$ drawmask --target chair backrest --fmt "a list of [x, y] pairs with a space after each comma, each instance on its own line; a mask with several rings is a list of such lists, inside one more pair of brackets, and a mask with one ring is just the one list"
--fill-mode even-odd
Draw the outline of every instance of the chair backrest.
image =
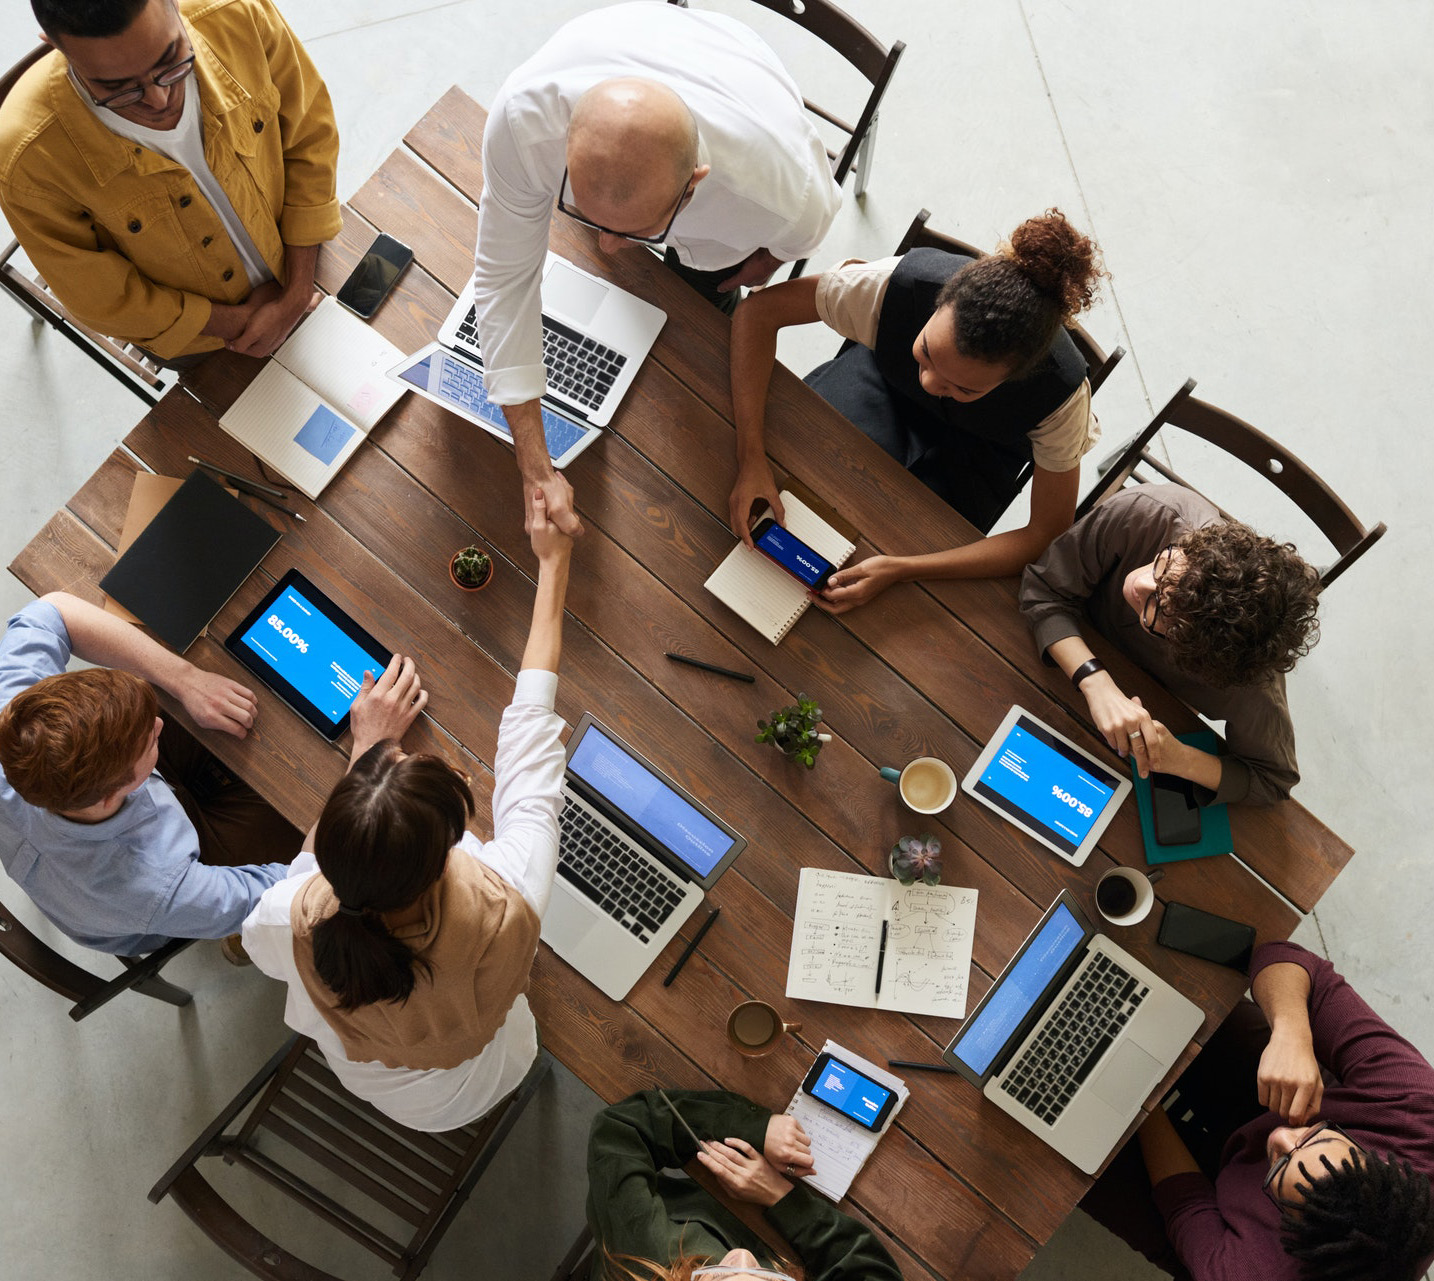
[[[898, 257], [917, 247], [931, 247], [966, 256], [977, 258], [986, 256], [986, 252], [960, 239], [931, 229], [927, 224], [931, 213], [923, 207], [916, 215], [895, 251]], [[1108, 356], [1089, 333], [1078, 322], [1067, 325], [1067, 331], [1088, 366], [1088, 377], [1092, 395], [1097, 391], [1125, 355], [1125, 348], [1117, 346]]]
[[[248, 1170], [385, 1261], [405, 1281], [417, 1277], [553, 1062], [543, 1051], [516, 1090], [475, 1123], [444, 1133], [424, 1133], [406, 1129], [343, 1088], [311, 1039], [295, 1035], [270, 1059], [148, 1193], [154, 1204], [169, 1195], [212, 1240], [255, 1275], [275, 1281], [339, 1281], [333, 1275], [293, 1255], [258, 1230], [201, 1175], [195, 1165], [203, 1156], [216, 1156]], [[257, 1103], [233, 1133], [225, 1133], [257, 1097]], [[393, 1221], [409, 1236], [400, 1241], [385, 1228]]]
[[1298, 507], [1335, 549], [1336, 559], [1320, 573], [1321, 585], [1326, 588], [1387, 531], [1384, 522], [1367, 528], [1317, 474], [1289, 450], [1242, 419], [1194, 397], [1195, 380], [1189, 378], [1140, 434], [1128, 443], [1077, 509], [1077, 520], [1125, 485], [1128, 479], [1142, 480], [1135, 470], [1144, 465], [1166, 479], [1195, 490], [1193, 485], [1150, 453], [1149, 446], [1162, 427], [1174, 426], [1222, 449], [1264, 477]]
[[5, 99], [25, 72], [47, 54], [52, 51], [52, 46], [42, 43], [29, 51], [0, 77], [0, 104]]

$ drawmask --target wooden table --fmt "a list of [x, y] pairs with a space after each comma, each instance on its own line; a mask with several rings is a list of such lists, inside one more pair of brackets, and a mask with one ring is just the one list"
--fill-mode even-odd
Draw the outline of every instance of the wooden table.
[[[1039, 660], [1015, 607], [1014, 581], [904, 585], [839, 620], [814, 610], [775, 648], [701, 588], [734, 541], [725, 519], [735, 464], [725, 319], [646, 254], [601, 257], [586, 230], [558, 219], [554, 248], [665, 308], [671, 318], [608, 434], [568, 469], [587, 533], [575, 552], [558, 709], [570, 725], [591, 708], [750, 838], [747, 850], [709, 896], [724, 915], [671, 989], [659, 982], [684, 940], [678, 939], [621, 1006], [611, 1002], [543, 947], [530, 993], [547, 1047], [606, 1100], [654, 1085], [732, 1088], [780, 1110], [827, 1036], [870, 1058], [934, 1059], [957, 1023], [785, 1000], [783, 994], [798, 873], [804, 865], [884, 874], [887, 849], [902, 832], [932, 828], [944, 842], [947, 882], [980, 890], [970, 1001], [975, 1003], [1062, 887], [1091, 907], [1094, 880], [1113, 864], [1145, 865], [1133, 804], [1124, 806], [1085, 868], [1075, 870], [963, 795], [939, 821], [914, 823], [876, 770], [931, 753], [963, 773], [1013, 702], [1100, 753], [1080, 696]], [[487, 775], [527, 629], [536, 567], [524, 535], [517, 470], [507, 447], [416, 396], [404, 399], [315, 504], [297, 498], [306, 525], [254, 505], [286, 535], [218, 618], [212, 635], [225, 637], [279, 575], [297, 565], [393, 648], [417, 655], [432, 700], [411, 741], [463, 758], [475, 776]], [[1073, 1207], [1090, 1181], [955, 1077], [910, 1073], [911, 1099], [854, 1186], [846, 1208], [875, 1224], [910, 1278], [1013, 1278]], [[374, 324], [406, 351], [428, 342], [472, 269], [484, 110], [456, 88], [445, 95], [349, 204], [342, 235], [320, 256], [320, 284], [334, 291], [380, 227], [413, 245], [417, 260]], [[916, 552], [973, 540], [971, 528], [784, 369], [773, 378], [768, 433], [771, 458], [864, 531], [857, 555]], [[191, 451], [245, 471], [252, 461], [191, 399], [169, 394], [10, 566], [34, 592], [63, 588], [98, 600], [137, 468], [186, 475]], [[1251, 868], [1301, 910], [1310, 910], [1353, 852], [1295, 803], [1231, 814], [1242, 857], [1171, 865], [1159, 895], [1256, 923], [1261, 940], [1287, 937], [1300, 915], [1251, 875]], [[208, 735], [210, 746], [300, 826], [310, 824], [345, 762], [264, 690], [261, 720], [245, 742]], [[1118, 939], [1207, 1010], [1203, 1043], [1245, 987], [1233, 972], [1156, 947], [1157, 914]], [[753, 741], [756, 719], [802, 690], [819, 700], [833, 738], [810, 773]], [[798, 1012], [805, 1029], [764, 1060], [742, 1060], [724, 1042], [726, 1012], [749, 996]], [[1191, 713], [1099, 640], [1094, 647], [1125, 687], [1177, 731], [1196, 727]], [[496, 578], [482, 595], [462, 596], [447, 581], [448, 556], [476, 536], [497, 551]], [[198, 370], [193, 384], [219, 405], [229, 405], [259, 366], [222, 354]], [[667, 649], [757, 673], [753, 688], [667, 661]], [[252, 683], [213, 639], [203, 638], [189, 657]]]

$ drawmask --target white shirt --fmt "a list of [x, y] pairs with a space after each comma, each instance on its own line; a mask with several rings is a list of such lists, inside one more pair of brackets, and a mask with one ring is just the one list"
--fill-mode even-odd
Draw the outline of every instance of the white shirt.
[[531, 59], [508, 76], [493, 105], [483, 139], [484, 177], [474, 275], [479, 343], [485, 355], [487, 391], [494, 403], [513, 404], [538, 398], [546, 388], [541, 339], [540, 280], [552, 215], [566, 161], [566, 134], [574, 103], [587, 89], [613, 77], [636, 76], [664, 83], [681, 97], [699, 126], [699, 163], [712, 165], [666, 240], [684, 264], [700, 271], [734, 267], [762, 247], [786, 262], [806, 256], [821, 242], [842, 201], [823, 144], [803, 107], [801, 94], [772, 51], [749, 29], [729, 17], [644, 0], [588, 13], [566, 24]]
[[[455, 1067], [442, 1069], [389, 1068], [377, 1061], [355, 1063], [346, 1059], [341, 1041], [311, 1001], [295, 966], [290, 910], [295, 894], [318, 869], [313, 853], [305, 850], [291, 864], [287, 878], [268, 889], [242, 927], [243, 945], [259, 970], [288, 984], [285, 1023], [316, 1042], [337, 1077], [351, 1093], [366, 1100], [403, 1125], [419, 1131], [445, 1131], [473, 1122], [517, 1086], [537, 1056], [537, 1027], [525, 996], [519, 995], [492, 1041], [475, 1057]], [[499, 732], [492, 803], [495, 836], [485, 844], [467, 832], [457, 848], [480, 860], [518, 890], [541, 919], [548, 905], [558, 857], [558, 826], [565, 755], [561, 739], [563, 720], [553, 712], [557, 674], [532, 668], [518, 674], [513, 702], [504, 713]]]
[[75, 80], [71, 71], [71, 81], [80, 97], [102, 124], [112, 132], [165, 156], [188, 171], [220, 220], [238, 253], [252, 289], [274, 277], [234, 209], [228, 197], [208, 166], [204, 153], [198, 77], [191, 75], [184, 80], [184, 102], [179, 122], [170, 130], [154, 130], [125, 119], [110, 109], [96, 106], [91, 96]]

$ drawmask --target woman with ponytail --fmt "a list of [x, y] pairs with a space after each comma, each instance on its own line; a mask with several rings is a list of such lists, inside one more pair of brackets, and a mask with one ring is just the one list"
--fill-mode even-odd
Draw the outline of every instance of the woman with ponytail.
[[840, 354], [808, 375], [807, 382], [871, 438], [981, 530], [987, 532], [1018, 493], [1025, 468], [1034, 465], [1028, 524], [951, 550], [908, 556], [874, 556], [835, 573], [816, 602], [835, 614], [865, 603], [894, 583], [911, 579], [992, 577], [1017, 574], [1072, 522], [1077, 504], [1080, 459], [1098, 440], [1085, 365], [1064, 327], [1088, 307], [1103, 271], [1095, 244], [1053, 209], [1020, 225], [994, 255], [975, 259], [927, 247], [871, 263], [851, 261], [824, 273], [754, 292], [737, 308], [732, 326], [731, 385], [737, 434], [738, 474], [729, 502], [734, 532], [749, 543], [753, 506], [769, 503], [780, 521], [783, 513], [764, 443], [765, 404], [780, 328], [821, 320], [850, 341]]
[[498, 736], [492, 806], [494, 837], [485, 843], [466, 829], [476, 810], [468, 779], [436, 755], [405, 755], [399, 740], [427, 701], [411, 659], [396, 660], [376, 683], [368, 674], [351, 712], [354, 746], [350, 769], [331, 794], [287, 878], [268, 890], [242, 928], [245, 948], [259, 969], [288, 985], [285, 1021], [315, 1040], [344, 1087], [411, 1129], [444, 1132], [481, 1117], [518, 1085], [537, 1055], [537, 1029], [524, 994], [556, 868], [564, 754], [554, 703], [571, 540], [548, 521], [541, 490], [533, 494], [532, 546], [540, 562], [533, 617], [512, 704], [504, 712]]

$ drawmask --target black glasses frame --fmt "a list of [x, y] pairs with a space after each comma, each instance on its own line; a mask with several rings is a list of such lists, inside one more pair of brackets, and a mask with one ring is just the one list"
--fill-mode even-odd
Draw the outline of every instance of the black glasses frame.
[[1331, 1121], [1322, 1121], [1316, 1126], [1297, 1144], [1272, 1165], [1262, 1184], [1262, 1190], [1279, 1204], [1278, 1200], [1271, 1189], [1281, 1174], [1289, 1165], [1295, 1154], [1305, 1148], [1323, 1134], [1332, 1132], [1347, 1140], [1358, 1152], [1363, 1150], [1342, 1127]]
[[191, 52], [187, 57], [173, 64], [129, 89], [124, 90], [103, 99], [95, 98], [86, 86], [92, 102], [96, 107], [118, 110], [141, 103], [151, 85], [163, 88], [170, 88], [192, 74], [197, 55], [191, 46]]
[[641, 236], [608, 228], [587, 218], [565, 202], [564, 197], [568, 189], [569, 169], [565, 164], [556, 207], [561, 213], [577, 222], [598, 232], [614, 236], [637, 243], [652, 246], [660, 246], [665, 243], [690, 193], [691, 187], [690, 179], [685, 185], [662, 233], [656, 236]]
[[1172, 567], [1174, 554], [1178, 548], [1177, 543], [1170, 543], [1158, 553], [1153, 563], [1153, 589], [1142, 605], [1140, 620], [1142, 627], [1151, 635], [1164, 639], [1163, 634], [1155, 630], [1162, 607], [1162, 598], [1161, 585]]

